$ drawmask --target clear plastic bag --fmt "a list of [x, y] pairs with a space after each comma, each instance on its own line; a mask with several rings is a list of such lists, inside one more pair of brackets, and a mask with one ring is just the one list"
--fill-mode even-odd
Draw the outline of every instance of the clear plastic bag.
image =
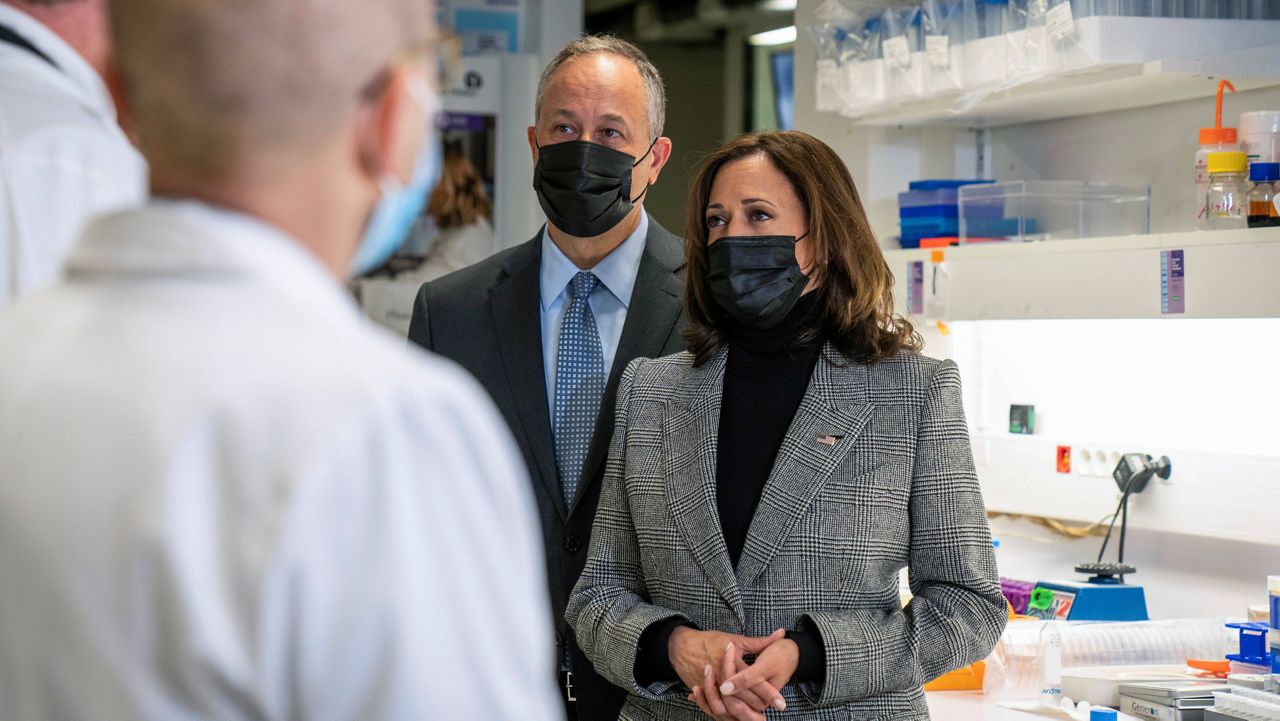
[[[1228, 619], [1186, 619], [1126, 623], [1096, 622], [1057, 622], [1062, 635], [1062, 668], [1067, 669], [1080, 667], [1173, 664], [1183, 664], [1189, 659], [1220, 659], [1233, 650], [1236, 635], [1224, 626]], [[999, 642], [986, 661], [984, 693], [993, 697], [1031, 697], [1037, 695], [1040, 666], [1040, 635], [1046, 621], [1015, 621], [1008, 624]]]
[[938, 96], [956, 92], [963, 88], [963, 63], [962, 48], [967, 38], [964, 34], [963, 7], [961, 0], [924, 0], [920, 8], [924, 38], [928, 94]]
[[882, 51], [887, 77], [887, 101], [892, 104], [916, 100], [924, 96], [927, 90], [923, 44], [922, 15], [918, 7], [886, 8], [881, 15], [882, 41]]

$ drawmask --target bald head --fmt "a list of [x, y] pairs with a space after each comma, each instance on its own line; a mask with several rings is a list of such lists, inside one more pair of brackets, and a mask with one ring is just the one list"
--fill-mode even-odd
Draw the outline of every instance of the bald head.
[[425, 46], [429, 38], [430, 0], [111, 0], [111, 17], [118, 65], [142, 150], [154, 168], [213, 178], [235, 172], [238, 165], [265, 155], [305, 154], [310, 146], [342, 130], [357, 112], [362, 94], [398, 52]]

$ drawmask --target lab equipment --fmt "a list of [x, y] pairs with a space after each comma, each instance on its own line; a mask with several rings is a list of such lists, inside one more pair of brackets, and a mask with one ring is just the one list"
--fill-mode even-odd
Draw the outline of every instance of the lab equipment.
[[1063, 671], [1064, 694], [1070, 698], [1080, 698], [1094, 704], [1120, 707], [1120, 685], [1134, 683], [1183, 681], [1195, 677], [1188, 674], [1184, 665], [1177, 664], [1162, 665], [1124, 665], [1069, 668]]
[[1039, 696], [1044, 703], [1056, 704], [1062, 699], [1062, 636], [1055, 622], [1047, 622], [1041, 630], [1040, 637]]
[[1013, 434], [1028, 435], [1033, 435], [1035, 432], [1035, 406], [1023, 404], [1011, 404], [1010, 409], [1009, 432]]
[[[1107, 577], [1095, 576], [1088, 581], [1055, 580], [1038, 582], [1027, 614], [1041, 618], [1054, 618], [1073, 621], [1146, 621], [1148, 617], [1144, 588], [1139, 585], [1121, 583], [1116, 576]], [[1037, 595], [1047, 600], [1039, 601], [1046, 608], [1037, 608]], [[1125, 572], [1132, 573], [1133, 567], [1126, 567]]]
[[1235, 629], [1238, 633], [1238, 653], [1226, 655], [1227, 660], [1238, 663], [1261, 667], [1269, 666], [1270, 661], [1267, 644], [1268, 624], [1253, 622], [1235, 622], [1226, 624], [1227, 628]]
[[1230, 688], [1222, 682], [1197, 680], [1127, 683], [1120, 686], [1120, 710], [1143, 719], [1155, 719], [1175, 721], [1200, 721], [1204, 716], [1204, 709], [1214, 704], [1214, 692], [1227, 692]]
[[1094, 708], [1090, 710], [1089, 721], [1116, 721], [1118, 717], [1117, 710], [1109, 708]]
[[1081, 181], [1042, 181], [1025, 180], [966, 186], [959, 189], [960, 235], [962, 244], [977, 238], [1000, 238], [1023, 241], [1145, 234], [1150, 230], [1150, 186], [1145, 184], [1102, 183]]
[[1206, 199], [1206, 213], [1208, 228], [1212, 230], [1247, 228], [1248, 193], [1245, 180], [1247, 163], [1245, 153], [1237, 151], [1209, 153], [1208, 168], [1210, 181]]
[[[1239, 140], [1241, 148], [1248, 156], [1251, 163], [1280, 162], [1280, 110], [1271, 110], [1241, 113], [1239, 125]], [[1280, 3], [1273, 3], [1279, 7]]]
[[1232, 127], [1222, 127], [1223, 93], [1224, 89], [1237, 92], [1229, 80], [1224, 79], [1219, 81], [1216, 95], [1215, 116], [1215, 125], [1211, 127], [1202, 127], [1199, 131], [1199, 147], [1195, 155], [1196, 181], [1195, 190], [1196, 194], [1197, 226], [1203, 229], [1209, 227], [1206, 212], [1206, 199], [1209, 187], [1208, 157], [1213, 152], [1227, 152], [1239, 150], [1237, 129]]
[[1280, 162], [1255, 162], [1250, 165], [1249, 209], [1246, 222], [1250, 228], [1280, 225], [1280, 218], [1275, 213], [1274, 201], [1277, 191], [1276, 181], [1280, 181]]

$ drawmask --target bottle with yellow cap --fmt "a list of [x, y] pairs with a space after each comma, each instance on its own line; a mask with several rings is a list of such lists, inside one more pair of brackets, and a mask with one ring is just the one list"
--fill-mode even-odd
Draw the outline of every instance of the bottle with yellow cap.
[[1208, 157], [1207, 166], [1210, 180], [1206, 198], [1206, 214], [1209, 230], [1247, 228], [1248, 192], [1246, 180], [1247, 156], [1243, 151], [1210, 153]]

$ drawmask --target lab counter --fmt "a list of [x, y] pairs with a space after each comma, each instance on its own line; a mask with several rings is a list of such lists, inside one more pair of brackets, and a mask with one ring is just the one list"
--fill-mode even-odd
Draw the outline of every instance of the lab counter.
[[938, 721], [1030, 721], [1043, 717], [1000, 707], [995, 699], [988, 699], [981, 691], [938, 691], [925, 693], [932, 718]]

